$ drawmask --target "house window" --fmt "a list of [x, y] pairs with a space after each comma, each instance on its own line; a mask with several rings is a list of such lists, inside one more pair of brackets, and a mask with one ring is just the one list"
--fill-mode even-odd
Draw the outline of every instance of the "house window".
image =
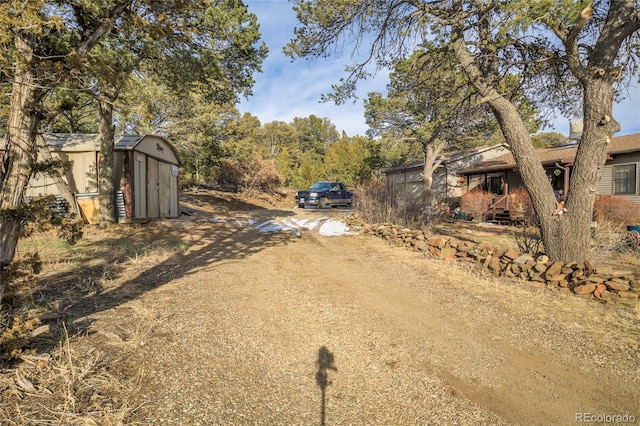
[[614, 166], [614, 194], [636, 194], [636, 164], [630, 164], [628, 165]]

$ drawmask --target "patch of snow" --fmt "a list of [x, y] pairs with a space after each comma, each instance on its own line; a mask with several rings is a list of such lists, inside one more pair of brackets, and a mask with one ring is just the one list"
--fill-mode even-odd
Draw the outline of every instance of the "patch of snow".
[[274, 221], [272, 220], [271, 219], [264, 222], [263, 222], [256, 226], [256, 229], [259, 229], [272, 223]]
[[349, 229], [343, 222], [335, 220], [328, 220], [322, 224], [319, 230], [319, 234], [325, 236], [335, 236], [353, 234]]
[[252, 226], [259, 232], [266, 233], [289, 232], [300, 237], [300, 230], [305, 229], [311, 231], [317, 229], [319, 234], [325, 236], [336, 236], [348, 234], [353, 234], [343, 222], [327, 217], [321, 217], [311, 220], [306, 218], [302, 219], [289, 217], [285, 218], [269, 219], [255, 225], [258, 222], [254, 219], [249, 219], [246, 223], [239, 219], [229, 219], [215, 218], [209, 219], [209, 222], [216, 223], [226, 223], [235, 221], [238, 226]]
[[229, 220], [217, 218], [211, 218], [207, 220], [212, 223], [227, 223], [228, 221]]
[[315, 229], [321, 222], [328, 219], [328, 217], [322, 217], [314, 220], [310, 222], [309, 219], [286, 218], [282, 221], [286, 224], [293, 227], [301, 228], [311, 230]]
[[300, 232], [296, 227], [285, 224], [278, 223], [273, 220], [268, 220], [256, 226], [257, 232], [266, 233], [290, 232], [297, 236], [300, 236]]

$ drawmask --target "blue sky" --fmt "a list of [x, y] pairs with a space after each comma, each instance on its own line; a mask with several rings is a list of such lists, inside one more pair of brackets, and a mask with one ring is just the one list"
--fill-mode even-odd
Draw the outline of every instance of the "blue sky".
[[[368, 127], [365, 123], [363, 102], [369, 92], [375, 91], [386, 93], [386, 86], [388, 82], [388, 73], [384, 70], [377, 72], [374, 78], [359, 82], [357, 94], [358, 98], [341, 105], [336, 105], [332, 102], [320, 103], [321, 94], [330, 92], [332, 84], [338, 83], [339, 79], [346, 76], [344, 71], [345, 65], [351, 63], [351, 50], [347, 45], [342, 56], [331, 56], [325, 59], [301, 60], [292, 61], [282, 53], [282, 48], [294, 37], [293, 28], [299, 25], [289, 0], [245, 0], [249, 10], [258, 17], [262, 39], [269, 48], [269, 55], [263, 64], [263, 72], [255, 74], [254, 96], [247, 100], [242, 100], [238, 108], [243, 113], [248, 112], [259, 118], [262, 124], [276, 120], [291, 122], [294, 117], [307, 117], [311, 115], [328, 118], [339, 131], [345, 131], [348, 136], [364, 135]], [[623, 103], [614, 105], [614, 118], [621, 123], [622, 129], [617, 135], [621, 135], [640, 132], [640, 89], [637, 83], [630, 90], [630, 95]], [[558, 117], [553, 129], [545, 129], [569, 135], [569, 119]]]

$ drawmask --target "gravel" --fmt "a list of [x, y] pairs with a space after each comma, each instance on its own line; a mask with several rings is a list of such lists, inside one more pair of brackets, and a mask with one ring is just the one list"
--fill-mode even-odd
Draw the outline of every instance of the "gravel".
[[[528, 286], [524, 283], [481, 276], [464, 266], [433, 259], [359, 235], [328, 237], [303, 228], [299, 235], [263, 233], [247, 228], [233, 232], [233, 223], [212, 223], [192, 241], [192, 249], [178, 263], [181, 269], [170, 282], [147, 292], [134, 301], [154, 314], [135, 319], [146, 335], [128, 346], [122, 371], [138, 371], [140, 378], [136, 403], [142, 405], [133, 419], [141, 424], [174, 425], [250, 424], [255, 425], [447, 425], [574, 424], [576, 412], [630, 414], [640, 419], [639, 311], [605, 306], [577, 297]], [[109, 329], [118, 320], [110, 310], [95, 314], [94, 329]]]

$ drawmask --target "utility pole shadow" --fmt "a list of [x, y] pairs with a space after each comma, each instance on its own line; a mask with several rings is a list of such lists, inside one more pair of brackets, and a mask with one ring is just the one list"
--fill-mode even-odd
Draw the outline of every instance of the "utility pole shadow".
[[334, 354], [328, 350], [324, 345], [318, 350], [318, 361], [317, 359], [318, 370], [316, 373], [316, 383], [321, 388], [321, 426], [325, 426], [326, 389], [331, 383], [328, 373], [329, 370], [338, 371], [334, 364]]

